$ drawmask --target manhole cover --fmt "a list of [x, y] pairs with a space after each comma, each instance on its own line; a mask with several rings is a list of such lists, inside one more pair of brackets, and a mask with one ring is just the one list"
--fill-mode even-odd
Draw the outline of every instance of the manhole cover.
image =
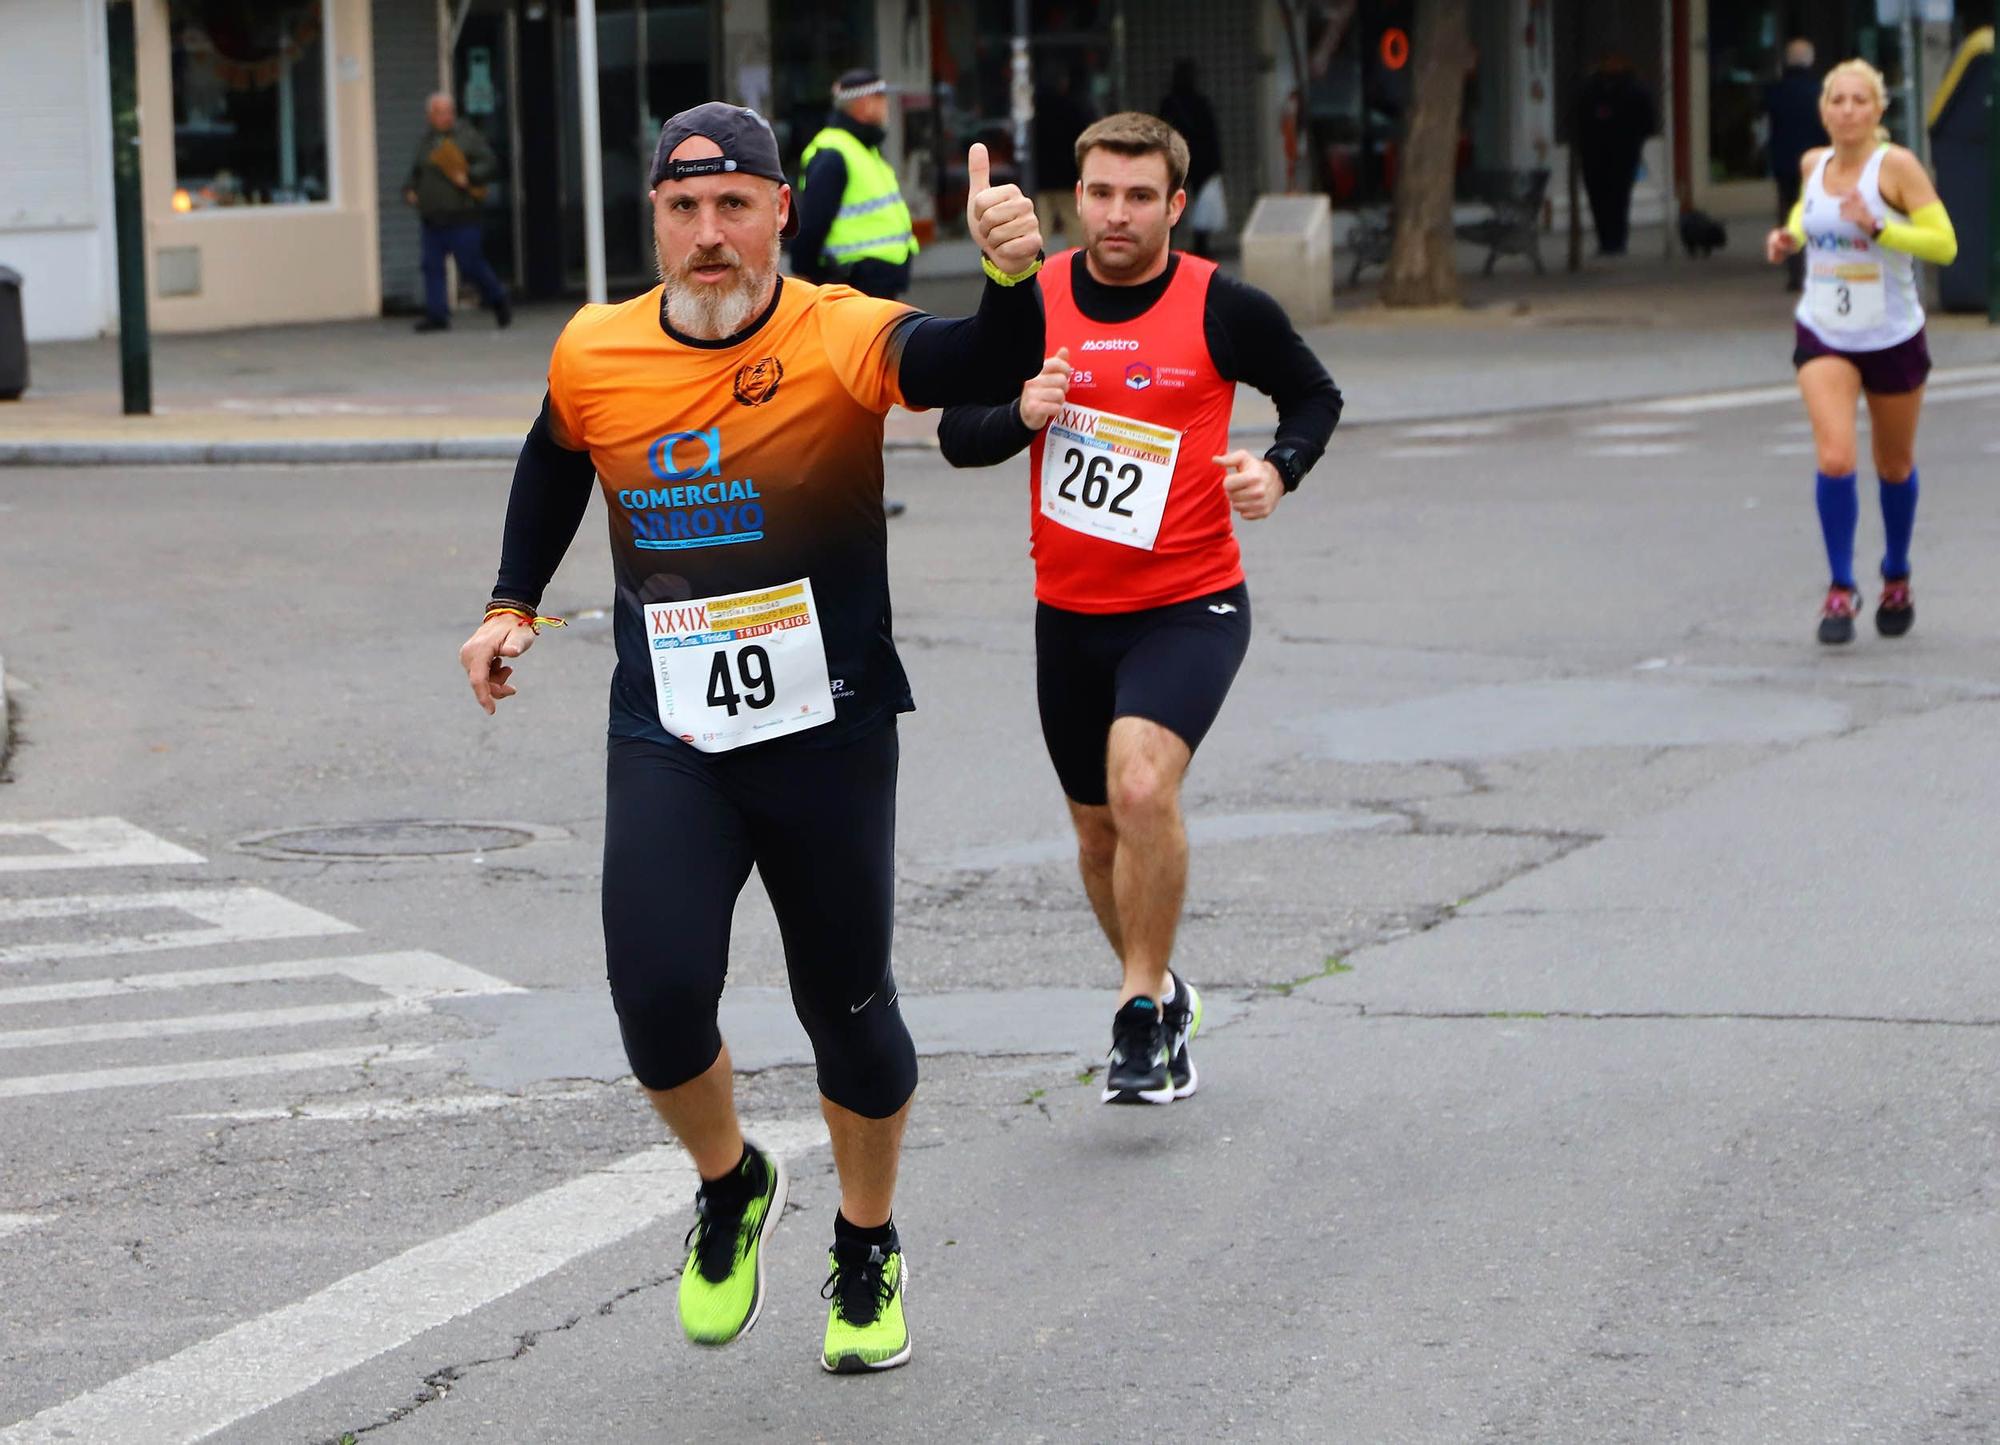
[[315, 859], [387, 860], [484, 854], [565, 836], [560, 830], [532, 824], [421, 820], [393, 820], [277, 830], [243, 839], [238, 846], [251, 852], [273, 857]]

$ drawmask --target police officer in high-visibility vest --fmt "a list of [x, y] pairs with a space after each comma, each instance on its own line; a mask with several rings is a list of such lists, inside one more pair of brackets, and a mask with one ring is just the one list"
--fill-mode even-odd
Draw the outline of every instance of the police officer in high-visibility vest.
[[901, 197], [896, 171], [882, 153], [888, 107], [887, 84], [872, 70], [858, 69], [841, 74], [832, 91], [834, 108], [826, 124], [802, 152], [799, 188], [800, 228], [793, 245], [793, 271], [802, 278], [821, 284], [839, 282], [875, 297], [896, 298], [910, 287], [910, 263], [918, 249], [908, 208]]

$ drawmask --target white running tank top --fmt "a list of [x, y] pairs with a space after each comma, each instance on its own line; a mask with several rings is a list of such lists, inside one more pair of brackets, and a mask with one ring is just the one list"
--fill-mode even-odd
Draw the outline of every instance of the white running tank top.
[[[1924, 329], [1925, 317], [1917, 289], [1913, 256], [1882, 247], [1865, 231], [1840, 216], [1841, 200], [1826, 191], [1823, 178], [1834, 153], [1830, 149], [1811, 173], [1803, 192], [1807, 268], [1806, 286], [1794, 316], [1831, 349], [1856, 352], [1884, 350], [1904, 342]], [[1886, 203], [1879, 185], [1881, 167], [1889, 149], [1886, 145], [1878, 148], [1864, 165], [1856, 187], [1872, 212], [1900, 222], [1909, 218]]]

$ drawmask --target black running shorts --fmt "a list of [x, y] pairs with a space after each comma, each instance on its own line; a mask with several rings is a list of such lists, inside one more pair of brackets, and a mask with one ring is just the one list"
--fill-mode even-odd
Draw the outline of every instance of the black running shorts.
[[1045, 742], [1066, 796], [1080, 804], [1101, 806], [1107, 803], [1107, 743], [1113, 719], [1130, 716], [1147, 719], [1171, 730], [1194, 751], [1213, 724], [1246, 653], [1251, 632], [1251, 610], [1246, 588], [1240, 584], [1213, 594], [1157, 608], [1117, 614], [1083, 614], [1038, 604], [1036, 619], [1038, 701]]
[[657, 1091], [689, 1082], [714, 1064], [722, 1045], [717, 1023], [735, 901], [755, 865], [780, 925], [794, 1007], [813, 1044], [821, 1093], [844, 1108], [873, 1119], [893, 1115], [915, 1090], [916, 1060], [890, 968], [894, 880], [894, 832], [898, 739], [893, 722], [843, 745], [807, 748], [785, 739], [719, 754], [638, 738], [610, 739], [602, 902], [609, 983], [630, 1065], [640, 1084]]

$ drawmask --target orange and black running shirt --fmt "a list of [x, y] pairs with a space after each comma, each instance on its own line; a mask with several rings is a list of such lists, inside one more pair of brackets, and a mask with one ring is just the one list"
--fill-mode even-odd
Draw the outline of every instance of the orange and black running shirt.
[[[583, 307], [561, 334], [550, 362], [548, 414], [555, 442], [589, 454], [606, 504], [616, 583], [614, 627], [618, 661], [612, 692], [611, 733], [665, 740], [661, 660], [668, 646], [717, 635], [727, 611], [745, 635], [768, 626], [774, 638], [808, 611], [824, 652], [824, 691], [816, 675], [804, 704], [775, 693], [769, 648], [747, 657], [716, 648], [689, 651], [703, 670], [679, 679], [688, 717], [796, 732], [824, 743], [853, 735], [914, 704], [892, 639], [883, 502], [883, 417], [901, 401], [899, 324], [919, 312], [849, 290], [782, 279], [763, 319], [742, 334], [711, 343], [668, 332], [659, 287], [621, 305]], [[831, 703], [823, 718], [759, 717], [760, 704], [776, 712]], [[712, 618], [696, 606], [719, 597], [733, 600]], [[691, 723], [675, 729], [681, 741], [703, 746]]]

